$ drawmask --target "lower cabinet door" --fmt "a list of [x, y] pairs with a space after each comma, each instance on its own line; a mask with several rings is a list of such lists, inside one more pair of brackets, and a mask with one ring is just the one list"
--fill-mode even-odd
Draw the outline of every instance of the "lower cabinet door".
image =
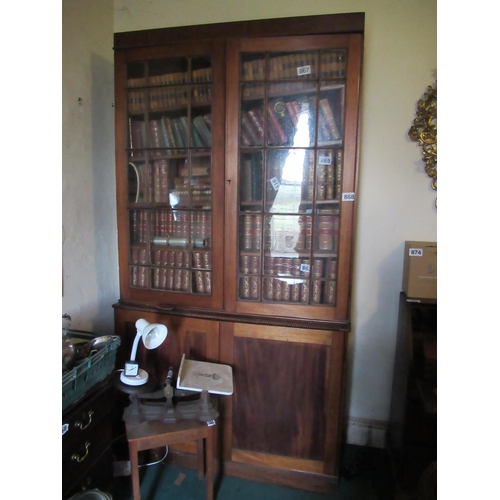
[[[256, 474], [262, 467], [261, 474], [272, 476], [267, 471], [271, 468], [276, 482], [293, 486], [320, 491], [332, 491], [337, 483], [340, 428], [342, 376], [344, 359], [345, 333], [321, 330], [234, 323], [221, 326], [221, 362], [233, 365], [234, 389], [233, 396], [223, 401], [226, 411], [223, 433], [224, 458], [232, 463], [230, 467], [237, 475]], [[254, 467], [244, 469], [245, 464]]]

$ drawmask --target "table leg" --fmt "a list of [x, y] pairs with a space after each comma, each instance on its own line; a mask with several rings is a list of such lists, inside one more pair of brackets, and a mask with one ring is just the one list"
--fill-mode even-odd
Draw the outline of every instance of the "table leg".
[[140, 500], [140, 486], [139, 475], [138, 458], [138, 454], [137, 445], [133, 442], [129, 442], [129, 449], [130, 463], [132, 484], [133, 494], [133, 500]]
[[204, 478], [205, 474], [204, 453], [204, 439], [199, 439], [196, 441], [197, 445], [197, 463], [198, 479], [201, 480]]
[[206, 440], [205, 441], [206, 446], [205, 447], [206, 471], [206, 480], [207, 496], [207, 500], [213, 500], [213, 492], [214, 488], [213, 483], [213, 448], [214, 432], [215, 426], [209, 427]]

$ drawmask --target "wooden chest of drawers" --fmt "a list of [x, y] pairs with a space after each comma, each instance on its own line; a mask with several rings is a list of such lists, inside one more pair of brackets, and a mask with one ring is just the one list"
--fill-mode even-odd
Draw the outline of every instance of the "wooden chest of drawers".
[[62, 498], [66, 499], [76, 492], [88, 489], [99, 488], [104, 491], [111, 485], [113, 470], [113, 459], [111, 446], [113, 439], [114, 391], [111, 381], [111, 376], [95, 386], [79, 401], [67, 408], [62, 415], [63, 434], [62, 439]]

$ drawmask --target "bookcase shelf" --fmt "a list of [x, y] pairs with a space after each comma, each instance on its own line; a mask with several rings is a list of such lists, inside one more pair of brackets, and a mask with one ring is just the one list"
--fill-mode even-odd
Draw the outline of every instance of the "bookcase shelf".
[[117, 201], [120, 277], [120, 300], [115, 306], [116, 333], [122, 337], [124, 350], [135, 334], [133, 323], [138, 317], [166, 324], [171, 331], [164, 345], [142, 361], [144, 368], [164, 380], [163, 367], [179, 365], [183, 351], [200, 360], [232, 365], [236, 391], [221, 404], [221, 456], [228, 474], [324, 492], [334, 492], [338, 481], [344, 360], [350, 321], [350, 300], [361, 71], [364, 24], [364, 14], [339, 14], [183, 27], [115, 34], [115, 80]]

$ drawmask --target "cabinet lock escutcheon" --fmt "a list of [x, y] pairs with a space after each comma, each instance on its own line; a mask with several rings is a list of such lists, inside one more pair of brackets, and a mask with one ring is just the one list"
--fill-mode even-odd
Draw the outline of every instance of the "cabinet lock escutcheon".
[[93, 410], [89, 410], [87, 413], [87, 417], [88, 421], [85, 425], [83, 422], [79, 421], [76, 422], [75, 425], [78, 429], [82, 430], [86, 429], [90, 425], [92, 421], [92, 417], [94, 413], [94, 411]]
[[84, 455], [80, 455], [76, 454], [76, 453], [71, 456], [71, 460], [75, 461], [79, 463], [83, 462], [87, 457], [89, 452], [90, 442], [86, 441], [84, 447], [85, 445], [85, 451]]

